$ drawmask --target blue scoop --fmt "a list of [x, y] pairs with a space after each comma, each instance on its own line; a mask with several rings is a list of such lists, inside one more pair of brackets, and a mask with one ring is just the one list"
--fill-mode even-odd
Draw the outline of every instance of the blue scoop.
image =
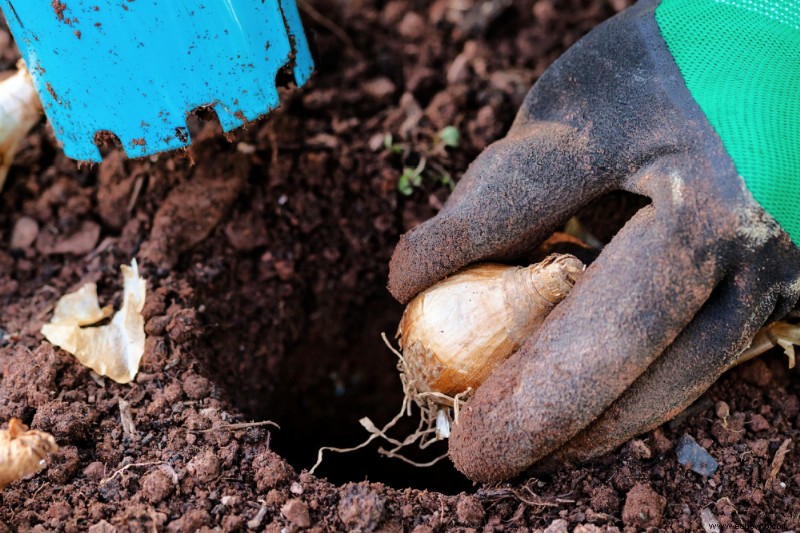
[[187, 146], [191, 143], [186, 124], [187, 114], [200, 107], [209, 106], [215, 110], [224, 131], [230, 131], [280, 106], [275, 77], [284, 66], [290, 68], [297, 86], [303, 86], [314, 68], [295, 0], [63, 0], [0, 0], [0, 6], [36, 85], [46, 113], [66, 155], [74, 159], [95, 162], [102, 160], [94, 138], [101, 130], [115, 134], [130, 157], [140, 157]]

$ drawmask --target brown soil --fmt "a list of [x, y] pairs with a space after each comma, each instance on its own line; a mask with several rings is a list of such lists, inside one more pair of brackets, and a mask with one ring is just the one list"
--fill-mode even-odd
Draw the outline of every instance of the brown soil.
[[[550, 532], [658, 527], [674, 531], [700, 531], [703, 508], [723, 526], [772, 531], [800, 528], [800, 471], [793, 445], [775, 480], [768, 480], [772, 459], [784, 439], [797, 439], [800, 385], [779, 354], [729, 373], [685, 416], [589, 466], [497, 487], [474, 487], [447, 464], [424, 470], [378, 456], [375, 447], [346, 456], [330, 455], [316, 477], [306, 474], [320, 445], [353, 445], [366, 436], [357, 419], [389, 420], [402, 396], [391, 354], [381, 344], [379, 332], [393, 333], [402, 310], [385, 291], [388, 260], [400, 233], [436, 213], [449, 192], [443, 176], [459, 177], [471, 158], [506, 130], [529, 85], [570, 43], [625, 4], [624, 0], [426, 2], [360, 0], [334, 4], [319, 0], [313, 5], [332, 20], [307, 19], [319, 68], [307, 90], [283, 94], [284, 109], [225, 139], [206, 112], [189, 120], [196, 144], [189, 152], [130, 162], [112, 147], [100, 166], [77, 165], [62, 155], [44, 124], [28, 137], [0, 200], [0, 420], [16, 417], [55, 436], [62, 448], [41, 473], [0, 492], [0, 530], [94, 531], [299, 530], [514, 530], [549, 527]], [[130, 386], [98, 378], [44, 341], [38, 331], [58, 297], [88, 281], [97, 281], [103, 302], [121, 300], [118, 266], [137, 256], [151, 285], [146, 308], [148, 343], [140, 373]], [[720, 461], [719, 471], [708, 480], [679, 466], [673, 447], [686, 432]], [[642, 205], [637, 199], [614, 196], [585, 216], [606, 239], [618, 225], [618, 208]], [[422, 184], [408, 197], [397, 192], [398, 176], [426, 158]], [[460, 146], [446, 149], [435, 142], [435, 132], [450, 124], [462, 131]], [[17, 57], [6, 32], [0, 32], [0, 61], [10, 69]], [[273, 420], [281, 428], [232, 426], [250, 420]], [[132, 416], [136, 431], [122, 431], [120, 406]], [[396, 150], [384, 148], [385, 134], [392, 133]]]

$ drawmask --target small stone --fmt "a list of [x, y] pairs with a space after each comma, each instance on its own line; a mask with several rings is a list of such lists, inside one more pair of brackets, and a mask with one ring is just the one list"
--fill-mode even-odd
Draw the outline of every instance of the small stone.
[[638, 483], [628, 492], [623, 510], [622, 517], [623, 523], [627, 526], [632, 528], [643, 529], [651, 527], [658, 527], [661, 523], [663, 519], [663, 515], [666, 505], [666, 499], [652, 489], [649, 485], [642, 483]]
[[298, 499], [291, 499], [285, 503], [281, 509], [281, 514], [294, 525], [302, 528], [309, 527], [311, 524], [308, 507], [304, 502]]
[[36, 240], [39, 234], [39, 226], [34, 218], [23, 216], [15, 222], [12, 232], [10, 246], [11, 249], [26, 249], [31, 247]]
[[415, 40], [422, 38], [425, 34], [426, 26], [425, 20], [418, 14], [412, 11], [408, 11], [399, 23], [397, 27], [400, 35], [408, 39]]
[[645, 442], [639, 439], [634, 439], [629, 442], [628, 446], [631, 454], [635, 457], [642, 460], [646, 459], [650, 459], [652, 456], [652, 452]]
[[706, 533], [717, 532], [723, 531], [719, 521], [712, 511], [708, 508], [703, 508], [701, 512], [701, 523], [703, 528]]
[[302, 495], [304, 491], [303, 487], [300, 483], [296, 482], [292, 482], [291, 486], [290, 487], [290, 492], [293, 494], [298, 495]]
[[83, 472], [85, 477], [89, 479], [95, 481], [99, 481], [104, 477], [105, 473], [105, 466], [102, 462], [96, 461], [86, 466]]
[[380, 77], [364, 82], [363, 87], [365, 93], [376, 100], [381, 101], [390, 97], [394, 94], [396, 87], [394, 83], [387, 77]]
[[715, 413], [718, 418], [723, 419], [727, 419], [730, 415], [730, 409], [728, 404], [724, 401], [718, 401], [715, 405]]
[[561, 519], [556, 519], [546, 528], [544, 529], [544, 533], [569, 533], [568, 524], [567, 520]]
[[117, 533], [117, 528], [105, 520], [101, 520], [101, 521], [93, 525], [88, 528], [88, 533]]
[[573, 533], [605, 533], [604, 529], [596, 525], [588, 523], [590, 524], [582, 524], [578, 525], [574, 528]]
[[701, 475], [708, 477], [712, 476], [716, 471], [718, 467], [718, 462], [710, 454], [706, 449], [701, 446], [689, 434], [684, 434], [680, 439], [676, 448], [678, 462], [687, 468]]

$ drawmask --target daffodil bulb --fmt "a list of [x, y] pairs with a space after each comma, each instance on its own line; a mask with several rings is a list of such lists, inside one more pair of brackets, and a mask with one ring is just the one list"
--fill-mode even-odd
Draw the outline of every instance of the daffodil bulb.
[[452, 398], [470, 389], [476, 390], [494, 369], [516, 351], [542, 323], [553, 308], [565, 298], [586, 267], [573, 255], [551, 255], [538, 264], [522, 267], [488, 263], [474, 265], [440, 282], [421, 293], [408, 304], [400, 323], [398, 334], [402, 354], [404, 379], [413, 381], [413, 388], [420, 393], [438, 393]]

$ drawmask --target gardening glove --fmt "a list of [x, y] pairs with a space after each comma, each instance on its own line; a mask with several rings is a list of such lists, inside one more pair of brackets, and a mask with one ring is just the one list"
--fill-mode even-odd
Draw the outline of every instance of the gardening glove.
[[555, 309], [537, 333], [487, 379], [462, 410], [450, 437], [450, 455], [457, 468], [475, 481], [494, 482], [518, 475], [533, 465], [583, 461], [603, 453], [673, 417], [701, 395], [737, 358], [763, 324], [780, 318], [793, 308], [800, 292], [800, 179], [800, 62], [800, 4], [795, 0], [644, 0], [595, 29], [554, 63], [530, 91], [507, 136], [486, 149], [471, 165], [441, 213], [402, 236], [391, 262], [389, 289], [403, 303], [425, 288], [475, 261], [511, 260], [536, 246], [587, 203], [617, 188], [650, 197], [652, 203], [637, 213], [589, 267], [568, 298]]

